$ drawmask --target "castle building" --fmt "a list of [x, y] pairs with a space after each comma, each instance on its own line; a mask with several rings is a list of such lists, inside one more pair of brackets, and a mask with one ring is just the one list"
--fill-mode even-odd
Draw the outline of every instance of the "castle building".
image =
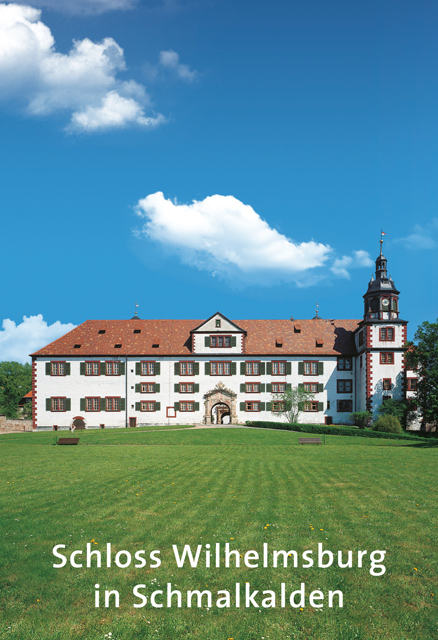
[[135, 315], [131, 320], [88, 320], [57, 340], [32, 354], [34, 429], [102, 428], [161, 424], [222, 423], [243, 423], [247, 420], [278, 420], [278, 394], [297, 386], [313, 394], [313, 399], [305, 403], [298, 419], [303, 423], [328, 424], [350, 423], [349, 416], [352, 411], [371, 410], [374, 415], [385, 398], [401, 399], [414, 393], [415, 375], [407, 379], [404, 368], [404, 344], [407, 338], [407, 322], [399, 318], [399, 293], [391, 277], [387, 275], [387, 259], [382, 255], [382, 242], [375, 273], [364, 296], [364, 319], [324, 319], [318, 316], [307, 320], [230, 320], [218, 312], [206, 320], [142, 320]]

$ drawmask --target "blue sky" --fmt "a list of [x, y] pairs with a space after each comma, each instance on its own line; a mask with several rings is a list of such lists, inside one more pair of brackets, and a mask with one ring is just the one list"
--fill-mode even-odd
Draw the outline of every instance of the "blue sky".
[[433, 1], [351, 1], [145, 0], [37, 0], [33, 3], [0, 4], [0, 149], [1, 273], [0, 320], [6, 321], [0, 331], [0, 359], [18, 359], [88, 318], [130, 318], [138, 301], [140, 318], [207, 318], [217, 310], [232, 318], [304, 318], [313, 317], [317, 300], [322, 318], [361, 318], [362, 301], [379, 249], [380, 229], [386, 232], [384, 249], [390, 271], [400, 292], [401, 317], [408, 320], [410, 338], [421, 321], [437, 319], [438, 163], [438, 6]]

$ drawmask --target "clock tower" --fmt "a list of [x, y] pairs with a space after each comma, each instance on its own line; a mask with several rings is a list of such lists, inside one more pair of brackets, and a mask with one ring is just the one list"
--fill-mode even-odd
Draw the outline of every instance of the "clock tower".
[[383, 240], [380, 240], [380, 254], [376, 260], [376, 270], [369, 283], [367, 291], [364, 296], [364, 320], [382, 320], [386, 321], [391, 320], [397, 320], [399, 316], [399, 292], [396, 288], [391, 276], [387, 276], [387, 260], [382, 251]]

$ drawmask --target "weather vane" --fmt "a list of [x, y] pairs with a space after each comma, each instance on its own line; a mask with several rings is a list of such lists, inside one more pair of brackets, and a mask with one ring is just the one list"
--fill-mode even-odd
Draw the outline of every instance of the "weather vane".
[[135, 304], [135, 316], [137, 316], [137, 309], [139, 306], [139, 305], [136, 301]]

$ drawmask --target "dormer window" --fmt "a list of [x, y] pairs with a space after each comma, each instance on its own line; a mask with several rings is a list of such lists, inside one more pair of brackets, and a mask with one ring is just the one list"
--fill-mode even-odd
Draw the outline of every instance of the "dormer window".
[[99, 333], [97, 334], [102, 335], [106, 333], [106, 330], [104, 329], [102, 329], [97, 332]]
[[219, 348], [230, 347], [231, 345], [231, 336], [211, 336], [210, 339], [210, 347], [213, 348]]
[[135, 334], [139, 334], [141, 333], [141, 329], [134, 329], [133, 332]]

